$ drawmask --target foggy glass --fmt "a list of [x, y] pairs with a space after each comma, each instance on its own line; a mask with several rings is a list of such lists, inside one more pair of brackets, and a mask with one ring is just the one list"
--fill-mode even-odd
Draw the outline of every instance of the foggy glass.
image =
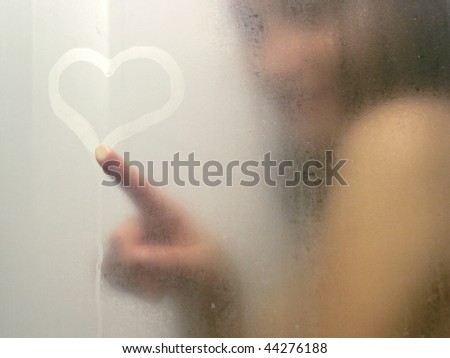
[[[63, 1], [0, 1], [0, 154], [2, 162], [0, 232], [0, 337], [193, 337], [216, 336], [450, 336], [450, 273], [448, 161], [450, 51], [448, 1], [253, 0]], [[167, 184], [146, 199], [114, 184], [95, 160], [95, 147], [104, 141], [119, 155], [143, 166], [146, 177], [151, 160], [155, 183], [164, 177], [164, 160], [170, 168], [175, 155], [186, 162], [192, 152], [199, 164], [193, 172], [200, 185], [193, 184], [185, 167], [180, 173], [186, 185], [180, 185], [170, 170]], [[136, 228], [136, 221], [124, 229], [122, 222], [138, 217], [146, 235], [134, 257], [123, 254], [130, 240], [121, 240]], [[211, 184], [218, 176], [205, 180], [204, 164], [208, 161], [214, 171], [222, 164], [221, 184]], [[264, 170], [268, 152], [272, 161], [288, 164]], [[346, 159], [341, 175], [331, 168]], [[247, 171], [238, 165], [248, 163]]]

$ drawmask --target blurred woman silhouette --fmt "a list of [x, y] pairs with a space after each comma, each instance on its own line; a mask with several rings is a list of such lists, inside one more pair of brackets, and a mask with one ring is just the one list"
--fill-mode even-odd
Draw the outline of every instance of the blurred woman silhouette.
[[[104, 268], [106, 276], [154, 298], [169, 289], [187, 292], [201, 291], [203, 301], [199, 316], [207, 325], [211, 336], [354, 337], [450, 336], [450, 164], [450, 133], [449, 58], [450, 50], [447, 2], [443, 0], [256, 0], [233, 0], [230, 5], [243, 36], [243, 49], [249, 69], [255, 73], [258, 86], [278, 105], [291, 148], [308, 148], [314, 157], [321, 160], [325, 150], [333, 150], [336, 157], [349, 159], [341, 174], [349, 185], [334, 185], [325, 190], [319, 230], [310, 253], [291, 264], [286, 275], [285, 289], [275, 293], [257, 319], [243, 323], [241, 317], [242, 307], [237, 280], [226, 258], [222, 256], [211, 234], [182, 208], [154, 188], [133, 186], [126, 189], [141, 210], [141, 215], [118, 228], [112, 237], [112, 249]], [[112, 159], [120, 161], [123, 175], [139, 180], [118, 155], [102, 145], [96, 153], [100, 165]]]

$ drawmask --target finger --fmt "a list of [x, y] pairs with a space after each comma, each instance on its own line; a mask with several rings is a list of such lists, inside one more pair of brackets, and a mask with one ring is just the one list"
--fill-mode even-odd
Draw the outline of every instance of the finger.
[[149, 271], [173, 271], [182, 266], [187, 257], [187, 249], [183, 250], [167, 245], [154, 245], [138, 243], [131, 238], [123, 236], [112, 236], [111, 243], [110, 260], [116, 265], [126, 269], [133, 268], [143, 268]]
[[102, 269], [103, 276], [108, 283], [117, 288], [127, 291], [131, 291], [144, 296], [154, 302], [158, 302], [163, 298], [165, 289], [163, 288], [161, 275], [141, 268], [124, 267], [110, 257], [106, 257], [108, 258], [103, 262]]
[[159, 301], [162, 297], [163, 293], [161, 278], [161, 271], [157, 269], [150, 270], [142, 265], [133, 258], [133, 248], [142, 242], [142, 238], [143, 232], [142, 228], [134, 218], [126, 221], [113, 232], [110, 241], [110, 247], [106, 255], [102, 265], [102, 271], [105, 279], [113, 285], [126, 290], [138, 291], [148, 298], [150, 298], [155, 301]]
[[142, 221], [142, 219], [137, 217], [133, 217], [128, 219], [121, 223], [118, 227], [114, 229], [110, 236], [110, 245], [114, 248], [121, 249], [122, 245], [143, 243], [146, 235]]
[[199, 246], [169, 245], [147, 245], [136, 245], [130, 248], [129, 255], [130, 260], [135, 264], [148, 270], [157, 270], [176, 277], [205, 278], [200, 276], [206, 274], [205, 270], [216, 266], [214, 262], [209, 262], [214, 255], [207, 253], [205, 249]]
[[110, 248], [108, 258], [113, 260], [114, 264], [127, 269], [143, 268], [143, 269], [155, 272], [160, 271], [171, 271], [187, 262], [192, 255], [191, 253], [200, 245], [192, 244], [188, 245], [180, 243], [193, 242], [188, 239], [184, 240], [173, 240], [173, 244], [156, 244], [157, 240], [146, 240], [145, 231], [139, 220], [135, 219], [131, 219], [126, 221], [116, 229], [115, 229], [110, 238]]
[[147, 183], [143, 174], [138, 171], [136, 167], [131, 167], [123, 158], [106, 145], [103, 144], [98, 146], [95, 152], [97, 161], [107, 175], [114, 177], [116, 183], [120, 185], [137, 206], [146, 213], [161, 218], [169, 218], [174, 221], [174, 215], [181, 215], [181, 210], [177, 205], [164, 195], [156, 188]]

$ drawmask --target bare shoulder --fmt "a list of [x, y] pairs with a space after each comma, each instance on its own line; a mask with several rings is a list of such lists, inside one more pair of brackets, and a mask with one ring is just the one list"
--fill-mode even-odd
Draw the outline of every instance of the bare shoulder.
[[[393, 198], [398, 197], [411, 202], [415, 200], [424, 207], [434, 201], [435, 207], [430, 211], [443, 210], [446, 215], [450, 215], [450, 189], [448, 183], [450, 172], [450, 162], [448, 158], [450, 151], [450, 99], [428, 96], [430, 97], [405, 97], [386, 102], [369, 110], [353, 123], [341, 143], [338, 153], [341, 158], [347, 159], [348, 163], [341, 173], [350, 183], [346, 196], [358, 193], [368, 199], [368, 193], [375, 193], [374, 202], [382, 203], [381, 198], [387, 198], [388, 193]], [[403, 203], [400, 210], [404, 210]]]
[[[408, 97], [396, 99], [373, 108], [362, 115], [349, 130], [341, 145], [339, 156], [348, 160], [341, 173], [349, 185], [345, 187], [333, 187], [330, 204], [330, 216], [336, 225], [342, 228], [343, 232], [349, 232], [358, 227], [361, 237], [368, 232], [376, 234], [378, 243], [385, 241], [390, 244], [395, 241], [402, 247], [417, 247], [417, 252], [429, 252], [433, 249], [437, 255], [447, 257], [446, 265], [450, 271], [450, 187], [448, 183], [450, 173], [450, 99], [429, 96], [427, 97]], [[342, 218], [341, 213], [347, 213], [348, 219]], [[395, 228], [396, 232], [390, 232]]]
[[377, 184], [393, 187], [400, 187], [404, 190], [415, 190], [418, 185], [423, 188], [439, 186], [441, 190], [445, 191], [450, 173], [450, 162], [447, 157], [450, 152], [450, 100], [446, 98], [427, 96], [398, 98], [378, 105], [365, 112], [357, 119], [352, 122], [337, 151], [339, 156], [349, 160], [349, 164], [343, 170], [344, 174], [351, 179], [363, 181], [366, 187], [376, 188]]
[[[323, 256], [327, 258], [322, 292], [328, 291], [320, 303], [319, 310], [328, 316], [323, 323], [326, 335], [375, 337], [380, 336], [399, 336], [405, 334], [419, 334], [416, 327], [422, 327], [425, 335], [445, 335], [445, 325], [450, 315], [434, 315], [436, 320], [430, 323], [427, 319], [429, 312], [436, 312], [427, 308], [429, 295], [437, 286], [432, 284], [437, 281], [444, 291], [450, 286], [450, 187], [447, 182], [450, 175], [450, 101], [432, 96], [400, 98], [373, 107], [352, 124], [338, 149], [339, 158], [349, 160], [340, 173], [349, 186], [334, 185], [331, 190], [327, 203], [324, 225]], [[435, 304], [439, 309], [448, 307], [448, 302], [443, 299]], [[404, 333], [404, 323], [411, 316], [415, 319], [406, 325], [408, 332]], [[446, 274], [445, 278], [436, 276], [437, 268]], [[412, 312], [408, 317], [404, 311]]]
[[441, 97], [429, 96], [410, 96], [386, 101], [364, 112], [351, 126], [343, 142], [343, 149], [351, 151], [356, 149], [363, 154], [376, 155], [377, 151], [381, 153], [390, 152], [389, 157], [394, 158], [398, 155], [415, 157], [420, 153], [426, 156], [437, 155], [446, 149], [450, 149], [450, 99]]

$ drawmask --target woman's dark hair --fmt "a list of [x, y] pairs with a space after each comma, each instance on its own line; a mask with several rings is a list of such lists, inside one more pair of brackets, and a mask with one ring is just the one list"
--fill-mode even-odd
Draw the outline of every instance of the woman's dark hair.
[[[348, 108], [353, 110], [377, 100], [394, 96], [398, 93], [427, 91], [440, 93], [450, 91], [450, 51], [449, 18], [447, 0], [273, 0], [268, 3], [275, 16], [283, 16], [285, 20], [303, 26], [319, 21], [326, 15], [327, 21], [333, 20], [339, 33], [342, 49], [341, 77], [339, 76], [339, 86], [342, 90], [342, 97]], [[258, 1], [244, 0], [236, 0], [234, 5], [241, 20], [241, 26], [247, 33], [249, 39], [257, 46], [258, 34], [264, 32], [264, 22], [258, 14]]]
[[342, 36], [343, 58], [341, 79], [346, 103], [359, 106], [375, 100], [394, 96], [398, 93], [411, 92], [448, 92], [450, 83], [450, 43], [447, 4], [447, 0], [383, 0], [373, 1], [343, 0], [339, 24]]

